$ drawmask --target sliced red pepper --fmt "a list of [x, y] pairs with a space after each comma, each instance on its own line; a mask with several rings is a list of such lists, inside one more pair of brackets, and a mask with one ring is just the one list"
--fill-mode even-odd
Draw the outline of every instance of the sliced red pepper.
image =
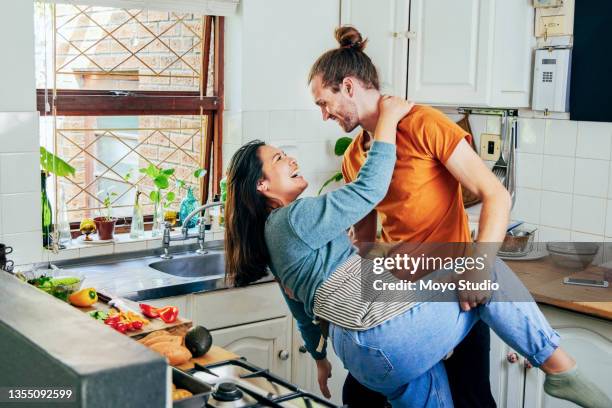
[[117, 326], [114, 326], [114, 329], [122, 333], [125, 333], [128, 329], [128, 324], [120, 322], [115, 325]]
[[118, 315], [113, 315], [115, 316], [111, 316], [104, 320], [105, 325], [106, 324], [114, 327], [120, 320], [120, 316]]
[[159, 317], [159, 309], [147, 304], [141, 304], [143, 303], [139, 304], [139, 305], [142, 312], [145, 316], [151, 318], [155, 318]]
[[131, 325], [134, 330], [138, 330], [142, 329], [143, 325], [143, 322], [139, 321], [134, 321], [130, 323], [132, 324]]
[[178, 307], [172, 306], [168, 306], [157, 310], [159, 314], [159, 315], [162, 320], [166, 323], [171, 323], [175, 322], [178, 317], [179, 311]]

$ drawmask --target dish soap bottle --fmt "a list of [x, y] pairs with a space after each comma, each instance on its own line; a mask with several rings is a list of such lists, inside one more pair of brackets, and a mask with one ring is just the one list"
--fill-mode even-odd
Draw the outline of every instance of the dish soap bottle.
[[130, 238], [135, 239], [139, 239], [144, 238], [144, 219], [143, 215], [142, 208], [139, 203], [139, 197], [141, 193], [138, 189], [136, 192], [134, 208], [133, 209], [132, 220], [130, 228]]

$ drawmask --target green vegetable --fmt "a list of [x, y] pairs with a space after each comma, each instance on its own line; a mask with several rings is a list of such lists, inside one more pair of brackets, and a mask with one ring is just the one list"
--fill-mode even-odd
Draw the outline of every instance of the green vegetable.
[[108, 313], [105, 312], [100, 310], [96, 310], [89, 313], [89, 315], [93, 318], [97, 320], [101, 320], [103, 321], [107, 319], [108, 317]]
[[212, 344], [212, 337], [208, 329], [202, 326], [194, 326], [188, 330], [185, 336], [185, 347], [191, 352], [194, 357], [198, 357], [204, 355], [211, 348]]
[[67, 286], [72, 285], [77, 283], [81, 280], [80, 279], [75, 277], [67, 277], [63, 278], [55, 278], [51, 279], [51, 282], [52, 286], [56, 286], [60, 285]]

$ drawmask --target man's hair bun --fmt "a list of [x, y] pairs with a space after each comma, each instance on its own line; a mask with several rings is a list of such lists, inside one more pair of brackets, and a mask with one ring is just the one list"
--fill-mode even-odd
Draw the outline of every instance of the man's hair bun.
[[339, 44], [340, 48], [348, 48], [353, 49], [359, 51], [363, 51], [367, 43], [367, 39], [363, 40], [362, 36], [358, 30], [351, 26], [340, 26], [335, 31], [335, 38]]

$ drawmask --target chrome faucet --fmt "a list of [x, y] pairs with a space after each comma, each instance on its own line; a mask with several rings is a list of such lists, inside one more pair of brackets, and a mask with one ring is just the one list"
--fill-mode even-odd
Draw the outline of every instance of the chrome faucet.
[[209, 204], [205, 204], [197, 208], [187, 215], [184, 221], [182, 221], [181, 236], [177, 237], [170, 237], [170, 230], [171, 226], [169, 222], [164, 223], [164, 229], [162, 241], [162, 248], [164, 252], [159, 256], [163, 259], [172, 259], [172, 257], [169, 253], [170, 242], [175, 241], [182, 241], [194, 238], [197, 238], [199, 248], [196, 252], [196, 254], [203, 255], [209, 252], [204, 249], [205, 239], [205, 223], [203, 217], [201, 217], [198, 223], [198, 231], [197, 235], [190, 235], [187, 226], [192, 218], [199, 213], [212, 207], [225, 205], [221, 202], [214, 202]]

